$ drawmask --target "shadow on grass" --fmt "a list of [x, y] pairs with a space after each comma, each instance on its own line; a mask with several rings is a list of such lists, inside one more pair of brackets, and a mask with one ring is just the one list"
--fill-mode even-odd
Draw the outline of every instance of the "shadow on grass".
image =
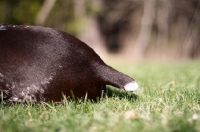
[[138, 97], [138, 95], [134, 94], [136, 93], [124, 91], [116, 88], [114, 88], [110, 86], [106, 86], [106, 95], [108, 98], [117, 97], [120, 99], [124, 99], [125, 98], [129, 100], [136, 100]]

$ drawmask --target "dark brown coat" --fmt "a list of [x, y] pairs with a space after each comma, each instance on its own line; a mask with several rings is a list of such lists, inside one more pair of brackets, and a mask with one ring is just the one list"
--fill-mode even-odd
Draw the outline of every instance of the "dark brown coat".
[[[0, 91], [4, 95], [0, 97], [5, 101], [10, 102], [23, 102], [27, 101], [36, 102], [53, 101], [58, 102], [63, 99], [63, 95], [70, 96], [73, 94], [78, 98], [84, 97], [87, 93], [89, 99], [95, 99], [101, 96], [101, 90], [107, 84], [130, 91], [135, 90], [138, 88], [133, 79], [121, 73], [106, 65], [92, 49], [84, 43], [71, 35], [61, 31], [50, 28], [48, 28], [37, 26], [4, 25], [3, 25], [0, 24]], [[131, 83], [135, 85], [130, 85]]]

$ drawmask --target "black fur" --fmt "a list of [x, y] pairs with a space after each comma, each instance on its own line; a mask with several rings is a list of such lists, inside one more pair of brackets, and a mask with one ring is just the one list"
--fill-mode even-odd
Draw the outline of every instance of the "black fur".
[[124, 89], [124, 85], [135, 80], [121, 73], [106, 65], [92, 49], [84, 43], [71, 35], [61, 31], [50, 28], [48, 28], [37, 26], [0, 25], [0, 89], [3, 96], [2, 98], [8, 102], [22, 102], [26, 101], [41, 102], [53, 101], [58, 102], [63, 99], [63, 95], [72, 97], [71, 91], [77, 99], [83, 97], [87, 94], [88, 98], [96, 100], [96, 98], [101, 96], [101, 87], [103, 87], [107, 84]]

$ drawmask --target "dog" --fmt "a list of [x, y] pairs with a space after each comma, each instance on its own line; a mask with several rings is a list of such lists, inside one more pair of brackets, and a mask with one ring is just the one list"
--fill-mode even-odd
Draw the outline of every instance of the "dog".
[[64, 96], [71, 98], [83, 98], [86, 94], [88, 99], [95, 100], [102, 96], [102, 91], [106, 85], [111, 85], [127, 91], [136, 91], [139, 87], [135, 80], [105, 64], [99, 56], [94, 51], [94, 50], [75, 37], [65, 32], [51, 28], [36, 26], [12, 25], [0, 24], [0, 83], [1, 101], [8, 102], [50, 102], [48, 101], [58, 102], [62, 101]]

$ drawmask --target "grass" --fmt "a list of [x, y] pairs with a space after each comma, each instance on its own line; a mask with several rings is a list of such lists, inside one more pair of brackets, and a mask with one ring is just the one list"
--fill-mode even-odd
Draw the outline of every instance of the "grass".
[[[112, 64], [113, 67], [131, 76], [136, 79], [140, 86], [140, 90], [135, 94], [139, 95], [137, 99], [131, 98], [131, 94], [122, 93], [123, 97], [115, 96], [111, 98], [106, 97], [96, 104], [89, 101], [83, 101], [79, 103], [71, 101], [66, 101], [62, 104], [55, 105], [51, 104], [15, 104], [11, 106], [7, 106], [2, 104], [0, 106], [0, 131], [3, 132], [75, 132], [153, 132], [200, 132], [200, 62], [189, 62], [157, 63], [148, 63], [148, 62], [133, 64]], [[116, 93], [120, 93], [122, 92], [117, 90]]]

